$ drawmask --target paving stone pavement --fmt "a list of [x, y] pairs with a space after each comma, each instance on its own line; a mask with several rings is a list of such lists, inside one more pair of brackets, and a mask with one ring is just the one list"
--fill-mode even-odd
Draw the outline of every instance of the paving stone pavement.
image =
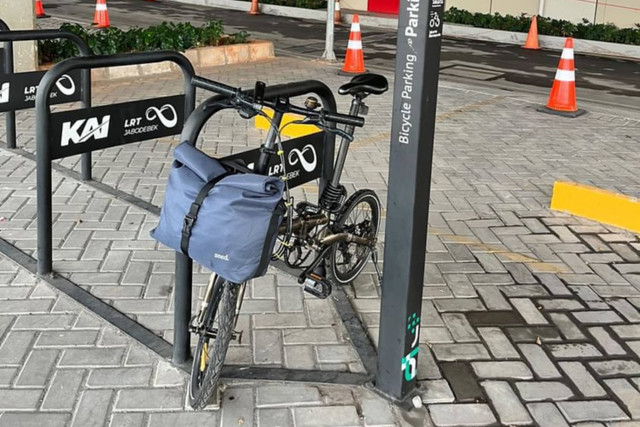
[[[564, 178], [640, 197], [640, 179], [637, 175], [639, 120], [621, 109], [588, 105], [591, 114], [571, 121], [535, 113], [535, 98], [446, 83], [440, 91], [424, 293], [419, 374], [422, 398], [431, 414], [421, 418], [424, 425], [527, 425], [556, 426], [585, 423], [632, 426], [640, 421], [640, 239], [632, 233], [547, 210], [553, 181]], [[400, 425], [406, 422], [361, 389], [284, 386], [264, 392], [264, 382], [233, 385], [224, 393], [223, 412], [184, 413], [184, 377], [154, 356], [4, 260], [0, 291], [0, 400], [16, 407], [1, 408], [0, 425], [31, 422], [85, 423], [83, 405], [94, 407], [97, 421], [114, 425], [160, 425], [203, 417], [227, 426], [241, 419], [263, 425], [340, 425]], [[54, 269], [170, 341], [172, 337], [173, 256], [147, 236], [158, 217], [54, 171]], [[232, 346], [227, 363], [293, 368], [363, 372], [362, 365], [330, 300], [322, 301], [303, 295], [293, 279], [274, 270], [251, 284], [238, 326], [246, 339]], [[94, 177], [103, 182], [160, 206], [176, 137], [94, 152]], [[35, 166], [31, 159], [0, 149], [0, 236], [30, 254], [35, 250]], [[344, 182], [350, 190], [372, 187], [385, 201], [391, 95], [370, 99], [371, 114], [348, 159]], [[335, 68], [312, 62], [282, 59], [210, 70], [209, 77], [250, 88], [257, 77], [272, 84], [316, 77], [335, 89], [345, 79], [336, 76]], [[210, 121], [197, 144], [213, 155], [223, 155], [258, 146], [260, 132], [231, 112]], [[94, 105], [179, 93], [179, 77], [166, 75], [143, 80], [127, 80], [94, 85]], [[375, 344], [378, 334], [380, 291], [371, 267], [345, 290]], [[46, 406], [48, 391], [59, 375], [78, 391], [63, 409]], [[34, 152], [34, 113], [18, 113], [19, 147]], [[204, 269], [197, 269], [195, 299], [208, 278]], [[313, 185], [296, 190], [296, 197], [317, 197]], [[158, 415], [148, 405], [160, 403], [173, 416]], [[128, 362], [132, 350], [147, 362], [132, 366]], [[78, 158], [68, 158], [60, 164], [78, 170]], [[94, 326], [77, 327], [81, 316]], [[349, 100], [339, 99], [340, 110], [346, 110]]]
[[199, 412], [189, 410], [185, 403], [187, 380], [186, 374], [52, 288], [44, 282], [21, 269], [7, 258], [0, 256], [0, 427], [33, 426], [175, 426], [197, 425], [218, 426], [256, 425], [263, 426], [314, 425], [313, 420], [318, 417], [333, 425], [395, 425], [396, 419], [391, 408], [384, 400], [365, 390], [340, 386], [285, 385], [278, 383], [227, 383], [219, 411], [215, 407]]

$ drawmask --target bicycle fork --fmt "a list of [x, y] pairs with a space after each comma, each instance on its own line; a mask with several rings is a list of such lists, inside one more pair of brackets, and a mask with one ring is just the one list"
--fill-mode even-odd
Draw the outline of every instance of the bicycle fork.
[[[192, 332], [198, 333], [198, 330], [204, 327], [203, 322], [204, 322], [204, 318], [207, 308], [212, 301], [217, 275], [215, 273], [211, 273], [204, 296], [202, 300], [200, 309], [197, 315], [196, 321], [192, 328]], [[246, 281], [245, 283], [233, 285], [235, 286], [239, 286], [238, 297], [236, 304], [233, 328], [233, 339], [239, 337], [239, 342], [241, 345], [242, 335], [242, 331], [238, 332], [235, 331], [238, 322], [239, 314], [241, 310], [242, 303], [246, 289]], [[211, 337], [215, 338], [215, 334]]]
[[236, 329], [243, 300], [246, 289], [247, 282], [244, 282], [235, 286], [240, 286], [238, 293], [238, 297], [236, 302], [236, 306], [233, 327], [233, 339], [238, 338], [238, 344], [242, 344], [242, 337], [243, 331], [237, 332]]

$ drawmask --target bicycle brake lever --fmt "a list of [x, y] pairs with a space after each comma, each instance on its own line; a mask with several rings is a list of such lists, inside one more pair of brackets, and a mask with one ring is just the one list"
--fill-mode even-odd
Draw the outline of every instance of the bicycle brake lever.
[[243, 108], [238, 110], [239, 115], [244, 119], [250, 119], [254, 117], [258, 114], [258, 112], [254, 110], [251, 110]]

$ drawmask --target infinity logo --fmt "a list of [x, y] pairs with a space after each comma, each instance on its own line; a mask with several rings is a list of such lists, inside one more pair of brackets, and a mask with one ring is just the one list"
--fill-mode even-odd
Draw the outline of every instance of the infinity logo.
[[[302, 150], [292, 149], [290, 153], [288, 158], [290, 165], [294, 166], [300, 163], [306, 172], [310, 172], [314, 171], [317, 165], [317, 155], [315, 150], [313, 146], [310, 144], [305, 146]], [[310, 151], [313, 156], [313, 161], [307, 161], [304, 154]], [[295, 153], [295, 158], [292, 157]]]
[[[165, 127], [170, 128], [175, 127], [178, 121], [178, 117], [176, 111], [173, 106], [169, 104], [166, 104], [160, 108], [153, 107], [149, 107], [146, 112], [146, 119], [153, 122], [157, 117]], [[171, 116], [166, 113], [170, 112]]]
[[65, 74], [59, 79], [56, 83], [57, 88], [66, 96], [70, 96], [74, 94], [76, 90], [75, 82], [73, 80], [70, 76]]

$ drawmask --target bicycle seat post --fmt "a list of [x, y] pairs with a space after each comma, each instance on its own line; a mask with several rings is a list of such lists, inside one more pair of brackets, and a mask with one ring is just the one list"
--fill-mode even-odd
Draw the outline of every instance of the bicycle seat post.
[[[350, 145], [350, 141], [345, 138], [342, 138], [339, 148], [333, 175], [331, 182], [331, 186], [337, 187], [339, 186], [342, 173]], [[364, 104], [364, 97], [360, 94], [354, 94], [349, 113], [352, 116], [358, 116]], [[352, 137], [355, 131], [355, 126], [347, 125], [344, 130]]]

